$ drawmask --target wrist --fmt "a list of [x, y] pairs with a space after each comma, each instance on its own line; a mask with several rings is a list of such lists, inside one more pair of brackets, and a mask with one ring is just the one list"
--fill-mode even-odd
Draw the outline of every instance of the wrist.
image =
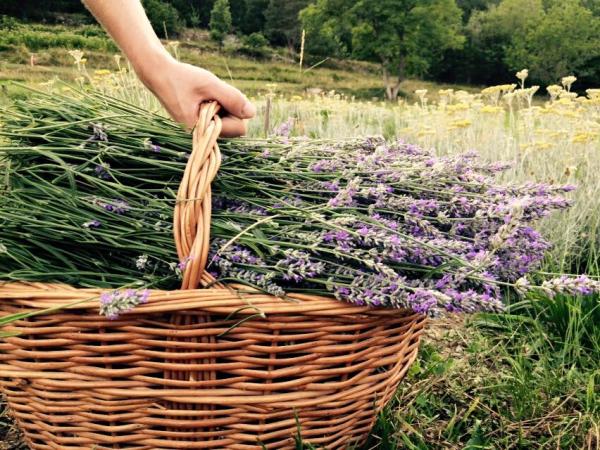
[[176, 61], [161, 44], [143, 52], [136, 53], [140, 55], [136, 61], [131, 61], [134, 69], [136, 73], [144, 85], [154, 92], [161, 83], [164, 78], [164, 74], [168, 72], [169, 67], [176, 62]]

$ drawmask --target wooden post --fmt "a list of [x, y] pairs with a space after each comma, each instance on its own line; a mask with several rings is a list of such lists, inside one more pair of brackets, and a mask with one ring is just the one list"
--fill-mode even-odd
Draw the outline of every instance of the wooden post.
[[305, 45], [305, 29], [302, 30], [301, 41], [300, 58], [299, 65], [300, 73], [302, 73], [303, 61]]

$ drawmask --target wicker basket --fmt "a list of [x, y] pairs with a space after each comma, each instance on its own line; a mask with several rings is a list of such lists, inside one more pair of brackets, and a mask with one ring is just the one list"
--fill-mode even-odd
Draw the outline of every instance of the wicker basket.
[[[207, 257], [211, 211], [210, 184], [219, 167], [220, 153], [216, 142], [221, 126], [216, 103], [203, 104], [194, 134], [194, 147], [179, 191], [175, 215], [175, 239], [180, 259], [196, 254], [184, 271], [182, 291], [153, 291], [147, 303], [113, 321], [98, 315], [98, 290], [39, 283], [0, 283], [0, 315], [72, 304], [54, 313], [25, 318], [2, 329], [21, 333], [0, 342], [0, 386], [29, 446], [35, 450], [182, 449], [292, 449], [299, 429], [303, 440], [327, 449], [341, 449], [362, 443], [372, 426], [378, 411], [389, 401], [414, 358], [426, 318], [412, 312], [353, 306], [325, 297], [292, 295], [286, 300], [236, 287], [220, 285], [203, 270]], [[196, 289], [200, 284], [211, 288]]]

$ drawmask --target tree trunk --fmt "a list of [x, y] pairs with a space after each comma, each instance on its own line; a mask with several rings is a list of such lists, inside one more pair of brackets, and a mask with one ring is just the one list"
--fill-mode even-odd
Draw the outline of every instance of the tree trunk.
[[401, 58], [398, 64], [397, 69], [397, 74], [395, 77], [391, 76], [388, 70], [387, 66], [387, 62], [384, 60], [382, 64], [383, 66], [383, 75], [387, 100], [391, 101], [395, 101], [397, 99], [401, 84], [405, 77], [405, 68], [406, 64], [404, 58]]

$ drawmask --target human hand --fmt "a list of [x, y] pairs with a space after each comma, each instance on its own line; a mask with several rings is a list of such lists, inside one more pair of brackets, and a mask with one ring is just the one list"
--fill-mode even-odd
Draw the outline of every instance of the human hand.
[[140, 73], [140, 78], [157, 97], [173, 119], [191, 129], [197, 123], [200, 104], [206, 101], [215, 100], [222, 106], [226, 113], [222, 116], [222, 125], [221, 137], [234, 137], [244, 135], [247, 130], [245, 119], [253, 118], [256, 113], [256, 108], [238, 89], [221, 80], [212, 73], [204, 69], [172, 59], [168, 59], [156, 69], [149, 73]]
[[205, 101], [215, 100], [224, 108], [225, 113], [222, 117], [222, 129], [221, 136], [230, 137], [243, 135], [246, 131], [245, 119], [253, 118], [257, 110], [239, 90], [224, 82], [209, 71], [177, 61], [166, 51], [153, 29], [139, 0], [84, 0], [85, 4], [118, 44], [129, 60], [143, 83], [155, 94], [174, 120], [185, 125], [189, 128], [193, 128], [198, 118], [200, 104]]

